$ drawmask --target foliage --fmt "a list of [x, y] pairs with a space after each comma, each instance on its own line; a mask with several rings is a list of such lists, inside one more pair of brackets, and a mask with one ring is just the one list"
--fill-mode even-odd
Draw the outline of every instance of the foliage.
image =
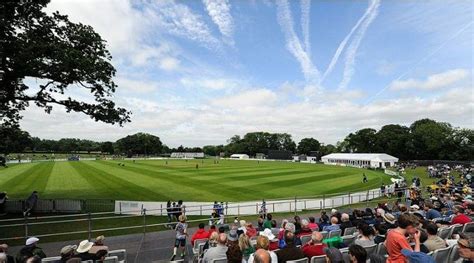
[[[55, 12], [49, 15], [43, 10], [50, 0], [39, 0], [37, 1], [4, 1], [0, 3], [1, 24], [0, 37], [1, 41], [0, 88], [0, 123], [17, 124], [21, 117], [21, 112], [29, 106], [30, 102], [50, 113], [54, 105], [60, 105], [68, 112], [74, 111], [83, 113], [95, 120], [113, 124], [117, 123], [121, 125], [130, 121], [130, 112], [115, 105], [111, 98], [117, 87], [112, 79], [115, 74], [115, 69], [110, 62], [112, 57], [106, 47], [106, 42], [90, 26], [79, 23], [71, 23], [67, 16]], [[75, 94], [82, 92], [90, 94], [93, 101], [77, 99], [67, 94], [73, 89]], [[40, 83], [39, 87], [28, 84], [27, 78], [33, 78]]]
[[130, 156], [138, 154], [160, 154], [162, 150], [162, 143], [159, 137], [150, 134], [144, 133], [137, 133], [117, 140], [116, 145], [118, 152]]
[[313, 138], [303, 138], [299, 143], [297, 148], [297, 152], [300, 154], [303, 154], [310, 155], [311, 152], [320, 151], [321, 146], [319, 141]]

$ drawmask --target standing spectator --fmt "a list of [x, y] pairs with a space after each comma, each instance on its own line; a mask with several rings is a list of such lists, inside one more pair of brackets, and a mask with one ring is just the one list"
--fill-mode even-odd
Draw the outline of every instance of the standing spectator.
[[327, 246], [326, 245], [322, 243], [323, 237], [321, 233], [316, 231], [312, 233], [311, 240], [307, 244], [303, 244], [302, 249], [304, 255], [310, 259], [314, 256], [326, 255], [325, 254], [324, 250]]
[[202, 262], [204, 263], [208, 263], [215, 259], [224, 258], [228, 257], [227, 256], [226, 252], [227, 254], [228, 247], [226, 246], [227, 242], [227, 235], [223, 233], [222, 233], [218, 235], [217, 245], [213, 247], [209, 247], [209, 248], [204, 254]]
[[173, 218], [173, 209], [172, 204], [170, 200], [168, 200], [167, 203], [167, 207], [166, 209], [167, 213], [168, 223], [171, 223]]
[[173, 261], [177, 254], [177, 251], [180, 246], [182, 250], [180, 257], [181, 255], [181, 258], [184, 258], [185, 254], [185, 249], [187, 233], [187, 226], [186, 219], [184, 215], [180, 215], [178, 219], [179, 221], [175, 228], [176, 233], [176, 237], [174, 246], [173, 255], [170, 261]]
[[37, 191], [33, 191], [31, 195], [25, 200], [25, 204], [24, 213], [23, 211], [24, 216], [29, 216], [31, 212], [36, 206], [38, 199], [38, 193]]
[[308, 227], [313, 231], [319, 230], [319, 226], [318, 225], [315, 221], [315, 218], [312, 216], [311, 216], [307, 219], [309, 219], [309, 222]]
[[23, 263], [27, 261], [27, 259], [31, 258], [32, 257], [37, 256], [42, 259], [46, 257], [45, 253], [43, 251], [40, 247], [37, 246], [39, 239], [35, 237], [31, 237], [26, 240], [25, 245], [18, 253], [16, 257], [16, 259], [17, 263]]
[[323, 227], [323, 231], [327, 231], [328, 232], [338, 230], [340, 230], [340, 226], [339, 226], [337, 217], [331, 217], [331, 225]]
[[5, 256], [5, 263], [14, 263], [15, 261], [14, 257], [10, 255], [8, 255], [8, 245], [6, 244], [0, 244], [0, 253], [3, 253]]
[[444, 248], [447, 246], [446, 241], [437, 235], [438, 229], [437, 225], [433, 223], [430, 223], [426, 225], [426, 230], [428, 235], [428, 239], [424, 242], [424, 244], [429, 251], [433, 251], [437, 249]]
[[404, 235], [410, 235], [414, 238], [415, 242], [415, 247], [414, 251], [419, 252], [420, 250], [420, 233], [416, 227], [418, 223], [418, 219], [414, 216], [409, 214], [401, 214], [398, 220], [398, 227], [388, 232], [385, 244], [389, 256], [387, 260], [388, 263], [406, 263], [406, 258], [401, 252], [402, 249], [407, 249], [411, 251], [413, 250]]
[[8, 199], [7, 192], [0, 192], [0, 216], [6, 215], [5, 206], [6, 208], [6, 203]]
[[257, 258], [259, 250], [260, 252], [263, 251], [269, 253], [271, 260], [272, 263], [274, 263], [278, 262], [278, 258], [275, 252], [271, 251], [269, 251], [269, 243], [270, 243], [267, 237], [263, 236], [259, 236], [257, 239], [256, 247], [257, 251], [255, 253], [251, 254], [248, 260], [249, 263], [252, 263], [256, 261], [253, 261]]
[[193, 235], [191, 239], [191, 243], [193, 247], [194, 245], [194, 241], [198, 239], [208, 239], [210, 235], [210, 233], [205, 230], [205, 225], [204, 223], [200, 223], [198, 227], [198, 229]]
[[305, 257], [301, 249], [297, 248], [295, 245], [295, 235], [291, 232], [286, 230], [285, 235], [285, 239], [286, 247], [276, 252], [278, 259], [278, 263], [285, 263], [286, 261], [300, 259]]
[[361, 246], [356, 244], [354, 244], [349, 247], [349, 251], [350, 261], [352, 263], [366, 263], [367, 259], [367, 253], [365, 249]]
[[242, 253], [243, 260], [247, 261], [252, 253], [256, 252], [255, 251], [254, 247], [250, 244], [250, 240], [247, 235], [243, 234], [242, 233], [239, 237], [239, 246]]
[[228, 248], [226, 254], [228, 263], [241, 263], [242, 261], [242, 256], [243, 254], [240, 248], [238, 238], [237, 231], [235, 230], [230, 230], [230, 231], [227, 237], [227, 246]]
[[471, 218], [464, 214], [464, 208], [461, 206], [456, 206], [454, 209], [455, 216], [453, 218], [451, 222], [451, 224], [461, 224], [463, 225], [467, 223], [472, 222]]

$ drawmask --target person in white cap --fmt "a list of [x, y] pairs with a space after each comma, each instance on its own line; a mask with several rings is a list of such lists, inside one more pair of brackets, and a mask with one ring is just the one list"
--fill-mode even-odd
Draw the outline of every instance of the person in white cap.
[[31, 237], [26, 240], [25, 245], [18, 253], [16, 257], [16, 261], [20, 263], [24, 263], [25, 262], [30, 258], [36, 256], [40, 258], [46, 258], [45, 254], [41, 248], [37, 246], [37, 241], [38, 243], [39, 239], [35, 237]]
[[88, 252], [92, 247], [94, 244], [95, 243], [88, 241], [90, 240], [84, 240], [80, 242], [78, 247], [77, 247], [76, 251], [81, 259], [83, 261], [91, 260], [95, 260], [95, 255]]

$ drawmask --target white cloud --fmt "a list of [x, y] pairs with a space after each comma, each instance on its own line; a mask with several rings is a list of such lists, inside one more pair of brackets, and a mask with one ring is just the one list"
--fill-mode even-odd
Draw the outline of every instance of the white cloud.
[[160, 59], [160, 63], [159, 67], [164, 70], [169, 71], [175, 70], [178, 69], [180, 61], [178, 59], [171, 57], [166, 57], [161, 60]]
[[469, 75], [468, 71], [464, 69], [453, 69], [441, 73], [435, 74], [428, 76], [426, 80], [418, 80], [413, 78], [405, 80], [396, 80], [392, 82], [389, 86], [391, 90], [419, 89], [424, 90], [433, 90], [441, 88], [444, 88], [465, 78]]
[[310, 35], [310, 15], [311, 1], [309, 0], [301, 0], [301, 24], [303, 36], [304, 44], [306, 52], [310, 55], [311, 54]]
[[273, 104], [277, 101], [277, 95], [273, 91], [266, 89], [256, 89], [252, 90], [244, 91], [238, 94], [230, 96], [214, 99], [211, 103], [212, 105], [230, 109], [243, 109], [247, 107], [266, 107]]
[[343, 73], [343, 77], [341, 83], [339, 84], [339, 88], [346, 88], [350, 81], [354, 73], [355, 57], [356, 57], [358, 48], [368, 28], [372, 22], [378, 15], [378, 9], [380, 5], [380, 0], [372, 0], [369, 8], [367, 18], [363, 21], [346, 51], [344, 72]]
[[242, 85], [241, 81], [228, 78], [215, 78], [211, 77], [203, 78], [205, 77], [199, 78], [192, 78], [185, 77], [180, 79], [180, 84], [187, 88], [201, 89], [218, 90], [232, 90], [237, 88]]
[[300, 64], [303, 73], [307, 81], [314, 82], [318, 83], [320, 78], [320, 73], [316, 66], [314, 65], [308, 52], [304, 48], [294, 29], [293, 18], [291, 13], [289, 4], [287, 0], [277, 0], [277, 15], [278, 21], [281, 27], [284, 34], [286, 40], [286, 44], [287, 48], [293, 56], [297, 59]]
[[230, 13], [230, 3], [226, 0], [203, 0], [203, 2], [209, 15], [214, 23], [218, 26], [219, 30], [228, 42], [233, 43], [233, 29], [234, 31], [233, 19]]

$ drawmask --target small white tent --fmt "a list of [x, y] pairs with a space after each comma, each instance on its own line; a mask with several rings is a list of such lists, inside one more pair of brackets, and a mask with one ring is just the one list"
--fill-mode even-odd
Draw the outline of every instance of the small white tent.
[[232, 159], [249, 159], [249, 155], [245, 154], [233, 154], [229, 157]]

